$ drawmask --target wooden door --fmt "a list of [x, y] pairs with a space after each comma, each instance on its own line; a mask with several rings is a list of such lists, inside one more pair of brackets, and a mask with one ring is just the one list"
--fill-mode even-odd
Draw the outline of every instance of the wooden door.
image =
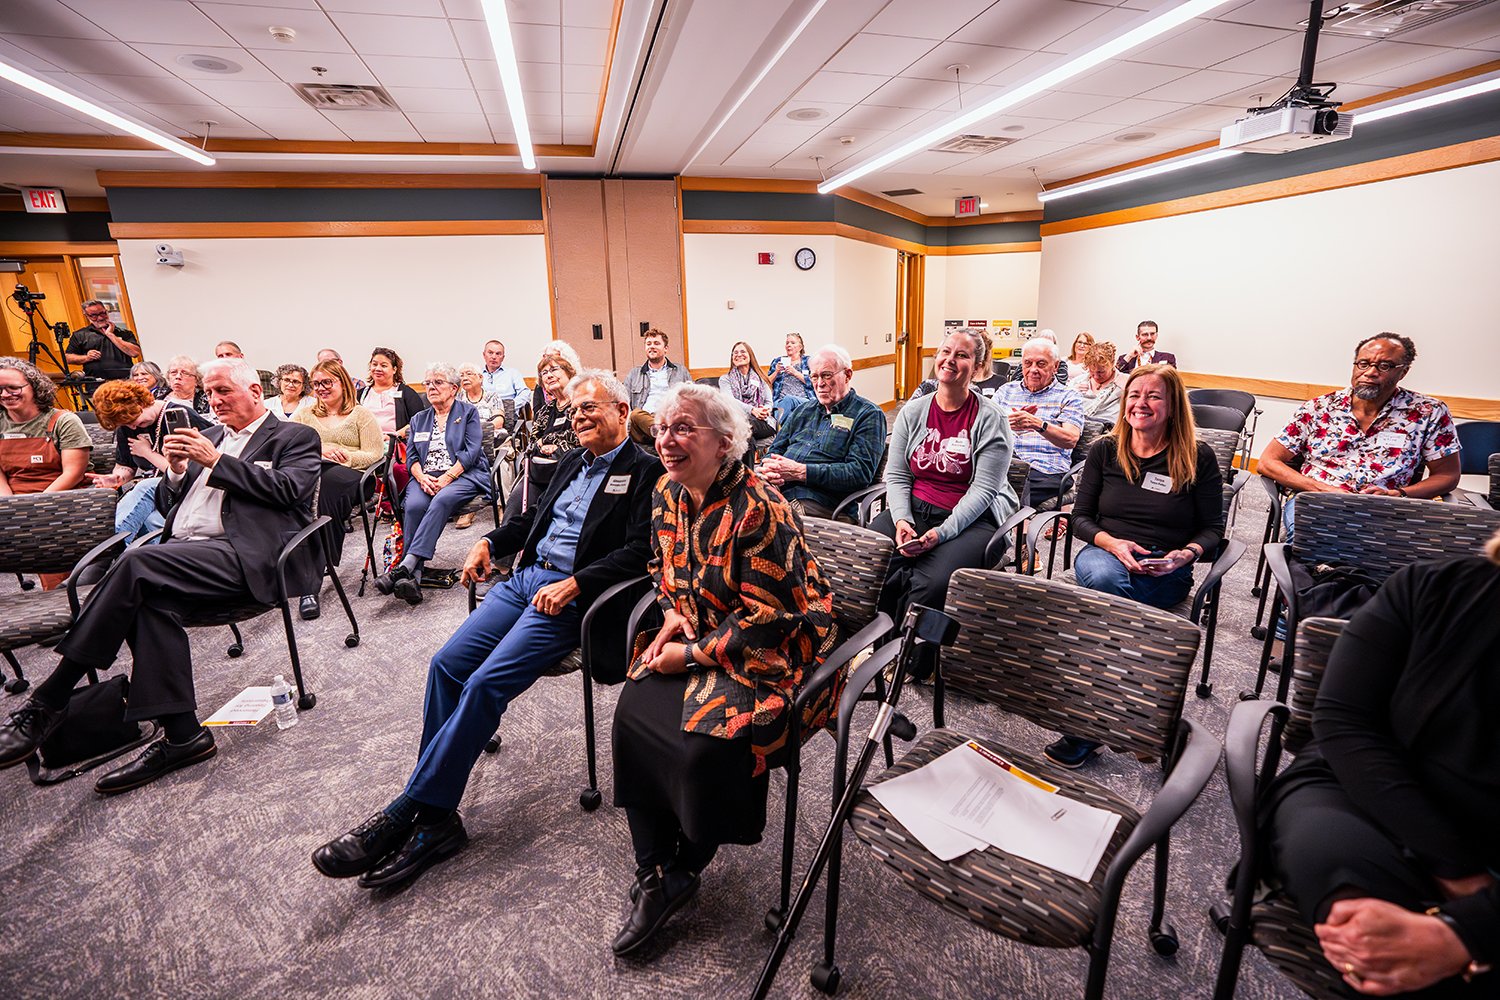
[[898, 332], [896, 350], [896, 399], [906, 400], [921, 382], [923, 359], [922, 353], [925, 282], [925, 256], [898, 250], [896, 285], [896, 328]]
[[35, 362], [44, 372], [60, 371], [62, 352], [49, 324], [66, 323], [70, 330], [84, 325], [81, 304], [83, 299], [72, 259], [67, 257], [27, 259], [25, 271], [15, 275], [3, 274], [4, 284], [0, 288], [6, 299], [0, 311], [4, 316], [7, 355], [31, 359], [33, 325], [13, 297], [16, 285], [24, 285], [29, 291], [43, 293], [47, 298], [36, 303], [35, 326], [37, 345]]

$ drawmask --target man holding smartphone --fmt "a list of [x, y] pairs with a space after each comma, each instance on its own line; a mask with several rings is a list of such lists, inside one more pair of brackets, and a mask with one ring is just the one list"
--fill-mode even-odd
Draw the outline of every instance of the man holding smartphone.
[[[165, 734], [133, 761], [102, 776], [94, 787], [103, 794], [117, 793], [149, 783], [174, 770], [212, 758], [216, 751], [212, 735], [198, 723], [189, 640], [177, 616], [209, 606], [273, 605], [277, 600], [276, 562], [284, 541], [309, 523], [321, 465], [319, 435], [307, 425], [269, 419], [256, 370], [242, 359], [219, 359], [203, 365], [203, 384], [220, 424], [202, 433], [185, 425], [188, 414], [169, 406], [164, 417], [175, 425], [163, 442], [168, 467], [155, 501], [166, 519], [161, 544], [126, 550], [100, 582], [70, 632], [56, 647], [63, 657], [54, 672], [0, 728], [0, 769], [26, 760], [67, 716], [70, 693], [89, 670], [109, 670], [123, 644], [129, 643], [133, 657], [127, 721], [159, 719]], [[286, 563], [288, 593], [314, 593], [321, 581], [321, 549], [311, 545], [300, 547]]]

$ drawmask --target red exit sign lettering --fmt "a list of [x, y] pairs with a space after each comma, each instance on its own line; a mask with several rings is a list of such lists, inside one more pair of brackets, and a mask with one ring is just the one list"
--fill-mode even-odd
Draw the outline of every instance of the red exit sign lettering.
[[66, 209], [62, 190], [55, 188], [39, 188], [23, 187], [21, 193], [26, 212], [35, 213], [66, 214]]
[[980, 205], [978, 196], [966, 196], [955, 199], [955, 216], [959, 218], [972, 217], [980, 215]]

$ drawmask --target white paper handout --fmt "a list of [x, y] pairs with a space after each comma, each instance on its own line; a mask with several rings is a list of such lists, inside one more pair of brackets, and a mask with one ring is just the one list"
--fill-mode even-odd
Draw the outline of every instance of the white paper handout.
[[870, 791], [932, 853], [946, 862], [969, 850], [990, 846], [1085, 881], [1091, 877], [1119, 821], [1119, 815], [1056, 794], [1056, 787], [1009, 764], [971, 740], [917, 770], [871, 787]]
[[255, 725], [268, 716], [273, 708], [270, 686], [263, 687], [248, 687], [210, 717], [203, 724], [207, 726], [240, 725]]

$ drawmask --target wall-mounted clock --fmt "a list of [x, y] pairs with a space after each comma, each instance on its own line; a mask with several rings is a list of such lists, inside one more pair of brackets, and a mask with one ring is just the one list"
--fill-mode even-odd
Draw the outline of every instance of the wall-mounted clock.
[[805, 271], [813, 268], [816, 262], [816, 255], [812, 249], [804, 247], [797, 251], [794, 258], [794, 262], [798, 268]]

